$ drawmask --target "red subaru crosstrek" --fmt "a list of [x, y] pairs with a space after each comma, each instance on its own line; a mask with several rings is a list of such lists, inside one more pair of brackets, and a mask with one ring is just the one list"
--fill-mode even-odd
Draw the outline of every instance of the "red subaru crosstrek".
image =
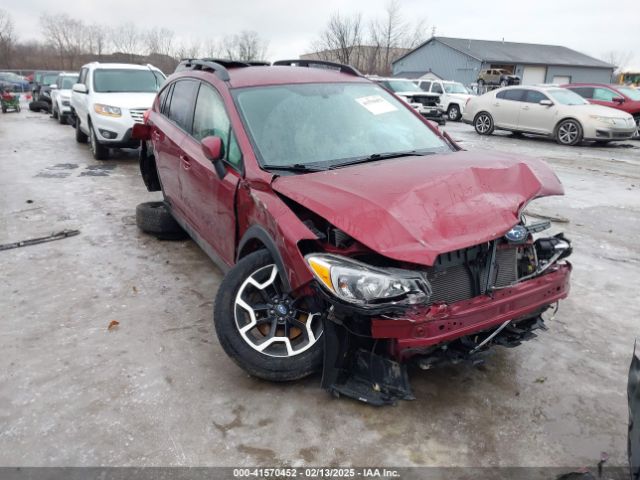
[[514, 346], [531, 337], [534, 329], [545, 326], [540, 314], [568, 294], [571, 266], [565, 260], [572, 248], [563, 235], [539, 237], [550, 223], [527, 221], [525, 208], [538, 197], [564, 194], [558, 178], [544, 162], [524, 156], [462, 151], [448, 136], [441, 133], [410, 106], [348, 66], [324, 62], [293, 60], [266, 65], [193, 59], [183, 62], [162, 88], [143, 125], [137, 126], [133, 135], [142, 140], [141, 171], [148, 190], [162, 190], [165, 202], [150, 207], [154, 221], [145, 225], [145, 203], [140, 228], [155, 232], [172, 217], [226, 273], [215, 300], [214, 321], [219, 341], [229, 356], [251, 375], [275, 381], [295, 380], [323, 368], [322, 386], [330, 391], [379, 405], [412, 397], [404, 365], [411, 359], [424, 369], [444, 363], [472, 359], [492, 345]]

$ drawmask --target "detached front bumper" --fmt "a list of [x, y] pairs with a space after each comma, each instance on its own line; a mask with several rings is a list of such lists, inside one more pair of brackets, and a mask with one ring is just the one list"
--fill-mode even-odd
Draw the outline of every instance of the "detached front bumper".
[[494, 291], [492, 295], [484, 295], [449, 305], [435, 305], [425, 308], [409, 311], [400, 318], [393, 319], [384, 317], [373, 318], [371, 322], [372, 338], [392, 340], [391, 354], [399, 360], [403, 360], [413, 355], [420, 354], [429, 347], [454, 340], [478, 332], [496, 327], [508, 320], [514, 320], [535, 314], [541, 308], [566, 297], [570, 289], [570, 275], [572, 267], [569, 263], [556, 265], [553, 270], [537, 277], [510, 287]]

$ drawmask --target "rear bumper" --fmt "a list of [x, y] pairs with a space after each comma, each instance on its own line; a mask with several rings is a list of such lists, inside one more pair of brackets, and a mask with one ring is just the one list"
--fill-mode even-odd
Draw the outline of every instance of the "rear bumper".
[[507, 288], [495, 291], [491, 297], [486, 295], [448, 305], [434, 305], [408, 312], [399, 319], [377, 317], [371, 320], [371, 331], [374, 338], [392, 340], [392, 355], [399, 359], [403, 359], [415, 354], [419, 354], [429, 347], [454, 340], [467, 335], [493, 328], [509, 320], [515, 320], [535, 314], [541, 308], [566, 297], [569, 293], [571, 266], [568, 262], [556, 267], [551, 271], [538, 277]]

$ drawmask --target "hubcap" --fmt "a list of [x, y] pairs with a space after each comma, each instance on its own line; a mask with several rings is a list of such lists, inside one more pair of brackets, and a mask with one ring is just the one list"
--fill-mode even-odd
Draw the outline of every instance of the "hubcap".
[[490, 128], [490, 124], [491, 122], [488, 116], [486, 115], [483, 115], [479, 116], [476, 122], [476, 127], [479, 132], [484, 133], [488, 132]]
[[578, 135], [578, 128], [576, 124], [572, 122], [566, 122], [559, 127], [558, 135], [561, 142], [566, 144], [571, 143], [575, 141]]
[[452, 107], [449, 111], [449, 117], [452, 121], [453, 120], [457, 119], [458, 115], [458, 111], [456, 107]]
[[241, 285], [236, 295], [234, 312], [236, 326], [241, 336], [251, 348], [266, 355], [276, 357], [292, 357], [305, 351], [315, 344], [322, 334], [322, 322], [319, 313], [311, 313], [303, 297], [295, 299], [283, 291], [276, 265], [267, 265], [252, 273]]

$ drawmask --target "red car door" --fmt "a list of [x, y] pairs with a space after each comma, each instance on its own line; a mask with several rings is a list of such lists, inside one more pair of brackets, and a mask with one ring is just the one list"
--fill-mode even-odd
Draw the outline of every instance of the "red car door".
[[[170, 204], [173, 210], [180, 215], [185, 216], [185, 209], [182, 202], [179, 172], [180, 168], [181, 145], [187, 136], [186, 132], [190, 127], [193, 116], [193, 105], [199, 84], [197, 80], [179, 80], [169, 87], [171, 89], [160, 105], [160, 113], [153, 116], [153, 126], [151, 134], [157, 168], [165, 198]], [[160, 94], [159, 99], [163, 97], [164, 91]]]
[[[202, 83], [195, 104], [192, 132], [183, 140], [180, 164], [180, 179], [182, 200], [189, 222], [220, 260], [229, 265], [234, 264], [236, 227], [235, 204], [235, 194], [240, 178], [241, 155], [222, 99], [215, 89], [208, 84]], [[217, 175], [211, 161], [207, 159], [202, 151], [201, 140], [209, 136], [216, 136], [222, 138], [224, 158], [227, 172], [223, 180]]]

